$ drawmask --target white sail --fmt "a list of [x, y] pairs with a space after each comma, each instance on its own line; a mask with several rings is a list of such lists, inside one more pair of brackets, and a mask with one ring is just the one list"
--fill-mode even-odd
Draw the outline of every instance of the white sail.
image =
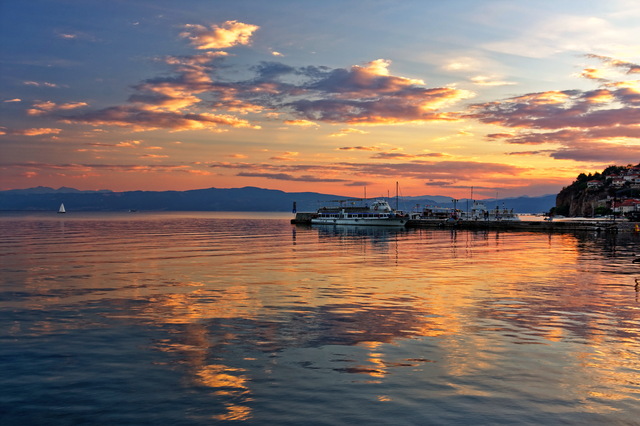
[[63, 203], [62, 202], [59, 208], [58, 213], [66, 213], [66, 211]]

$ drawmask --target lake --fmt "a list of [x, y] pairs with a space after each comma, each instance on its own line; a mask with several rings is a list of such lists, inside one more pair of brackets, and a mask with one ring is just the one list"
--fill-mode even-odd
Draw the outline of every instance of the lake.
[[640, 303], [634, 280], [640, 279], [640, 264], [632, 262], [640, 244], [637, 234], [512, 232], [305, 226], [289, 224], [291, 214], [198, 212], [167, 213], [0, 213], [0, 339], [0, 424], [5, 425], [203, 425], [221, 423], [273, 425], [407, 424], [640, 424]]

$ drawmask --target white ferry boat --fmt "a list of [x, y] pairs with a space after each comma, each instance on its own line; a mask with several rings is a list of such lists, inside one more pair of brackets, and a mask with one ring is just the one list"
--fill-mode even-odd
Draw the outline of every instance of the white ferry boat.
[[[311, 224], [338, 225], [389, 226], [405, 226], [410, 218], [393, 209], [386, 200], [379, 199], [374, 201], [369, 204], [368, 200], [353, 199], [335, 201], [340, 205], [333, 207], [323, 207], [318, 210], [315, 216], [311, 218]], [[359, 201], [360, 205], [356, 205]]]

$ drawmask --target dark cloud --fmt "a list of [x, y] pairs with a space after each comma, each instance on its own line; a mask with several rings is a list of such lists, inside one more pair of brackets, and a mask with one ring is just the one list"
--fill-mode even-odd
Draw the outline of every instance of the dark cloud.
[[[520, 153], [509, 153], [509, 155], [548, 154], [551, 158], [606, 163], [627, 162], [634, 158], [640, 158], [640, 147], [636, 144], [640, 134], [640, 94], [637, 81], [624, 81], [614, 82], [602, 76], [606, 74], [595, 68], [587, 68], [582, 76], [601, 83], [602, 87], [594, 90], [571, 90], [531, 93], [502, 100], [472, 105], [468, 117], [484, 123], [502, 126], [511, 131], [488, 134], [487, 140], [523, 145], [556, 145], [556, 148]], [[587, 55], [602, 62], [608, 67], [625, 71], [627, 74], [640, 72], [640, 67], [635, 64], [596, 55]]]
[[130, 106], [117, 106], [87, 113], [63, 117], [65, 122], [85, 123], [93, 125], [111, 125], [129, 127], [139, 131], [156, 129], [160, 128], [178, 131], [183, 130], [192, 130], [213, 129], [219, 126], [250, 127], [257, 128], [247, 121], [230, 115], [217, 115], [205, 113], [201, 114], [189, 113], [178, 113], [170, 111], [163, 111], [145, 110]]
[[[217, 129], [221, 126], [259, 127], [231, 115], [268, 111], [287, 112], [296, 118], [331, 123], [375, 124], [453, 120], [461, 119], [457, 114], [442, 111], [446, 107], [471, 96], [471, 92], [449, 87], [427, 88], [422, 81], [389, 75], [390, 61], [376, 60], [364, 65], [341, 69], [311, 66], [297, 68], [278, 62], [263, 62], [248, 69], [255, 74], [246, 80], [232, 80], [223, 78], [234, 73], [224, 65], [225, 52], [205, 52], [197, 55], [164, 58], [163, 62], [173, 69], [174, 75], [147, 79], [132, 87], [135, 91], [125, 104], [63, 117], [66, 121], [102, 125], [128, 126], [138, 130], [165, 128], [175, 130], [204, 129]], [[206, 115], [226, 116], [225, 120], [207, 120]], [[194, 120], [201, 124], [194, 126]]]
[[304, 175], [297, 177], [284, 173], [257, 173], [241, 172], [237, 174], [237, 176], [248, 177], [258, 177], [277, 180], [293, 181], [304, 182], [347, 182], [346, 180], [342, 179], [324, 178], [316, 177], [309, 175]]
[[241, 170], [238, 175], [245, 176], [262, 177], [266, 174], [273, 176], [284, 174], [291, 181], [302, 177], [307, 178], [311, 175], [316, 176], [333, 176], [337, 174], [365, 178], [378, 177], [388, 179], [409, 179], [426, 180], [439, 179], [472, 181], [477, 178], [502, 179], [509, 177], [516, 177], [529, 170], [528, 168], [496, 163], [488, 163], [465, 161], [441, 161], [437, 162], [420, 160], [415, 160], [410, 162], [396, 163], [354, 163], [344, 162], [327, 165], [253, 163], [234, 163], [218, 162], [210, 163], [209, 167]]

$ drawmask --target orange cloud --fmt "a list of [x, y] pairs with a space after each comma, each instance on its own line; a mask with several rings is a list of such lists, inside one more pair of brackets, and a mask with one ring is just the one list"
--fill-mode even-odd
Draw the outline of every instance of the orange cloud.
[[236, 21], [227, 21], [220, 25], [212, 25], [208, 27], [201, 25], [190, 24], [185, 26], [185, 31], [179, 35], [188, 39], [195, 48], [200, 50], [217, 49], [222, 49], [232, 47], [236, 45], [246, 45], [250, 43], [250, 39], [252, 35], [260, 27], [253, 25], [247, 24]]
[[640, 73], [640, 65], [638, 64], [620, 60], [606, 56], [599, 55], [593, 54], [587, 54], [586, 57], [596, 59], [601, 61], [605, 65], [613, 68], [617, 68], [621, 69], [628, 74]]
[[[0, 165], [6, 167], [26, 168], [35, 173], [51, 170], [67, 173], [90, 173], [113, 172], [149, 173], [158, 172], [165, 173], [169, 172], [192, 173], [193, 170], [197, 170], [188, 165], [162, 164], [101, 164], [95, 163], [91, 164], [73, 163], [65, 163], [59, 164], [39, 162], [21, 162], [17, 163], [1, 164]], [[208, 171], [201, 171], [203, 175], [211, 172]]]
[[133, 140], [129, 141], [124, 141], [120, 142], [114, 146], [121, 147], [135, 147], [141, 144], [141, 141], [137, 140]]
[[297, 156], [299, 155], [299, 152], [286, 152], [279, 156], [275, 156], [270, 158], [271, 160], [282, 161], [295, 161]]
[[149, 111], [143, 110], [130, 106], [109, 107], [102, 110], [75, 116], [66, 116], [64, 121], [71, 123], [83, 123], [96, 126], [105, 125], [112, 125], [130, 128], [136, 131], [145, 131], [163, 128], [175, 131], [196, 130], [223, 131], [219, 126], [225, 126], [257, 129], [261, 127], [250, 124], [247, 120], [239, 119], [233, 116], [224, 114], [219, 115], [207, 113], [184, 113]]
[[587, 79], [596, 80], [601, 80], [599, 81], [605, 80], [605, 74], [602, 69], [592, 68], [585, 68], [580, 75], [582, 77]]
[[317, 126], [317, 123], [307, 120], [286, 120], [285, 119], [284, 124], [289, 125], [305, 127], [308, 127]]
[[30, 128], [26, 129], [14, 129], [12, 130], [6, 129], [3, 134], [19, 135], [28, 136], [34, 136], [54, 134], [58, 134], [63, 130], [58, 128]]
[[329, 134], [329, 137], [342, 137], [346, 136], [350, 134], [368, 134], [369, 132], [364, 131], [360, 129], [348, 128], [344, 128], [346, 129], [342, 129], [338, 132], [334, 132], [336, 133]]
[[39, 102], [35, 102], [32, 106], [32, 108], [26, 111], [28, 115], [32, 115], [36, 116], [51, 113], [57, 111], [66, 111], [75, 109], [83, 107], [89, 105], [84, 102], [76, 102], [60, 104], [50, 101], [41, 101]]
[[371, 156], [371, 158], [378, 159], [396, 159], [411, 160], [424, 158], [435, 157], [447, 157], [448, 155], [441, 153], [436, 153], [414, 154], [410, 154], [395, 152], [382, 152]]

